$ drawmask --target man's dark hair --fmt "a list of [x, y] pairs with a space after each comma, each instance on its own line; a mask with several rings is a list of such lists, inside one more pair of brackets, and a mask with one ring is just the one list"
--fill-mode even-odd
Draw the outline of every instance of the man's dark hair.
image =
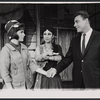
[[74, 18], [79, 15], [81, 15], [83, 19], [84, 19], [88, 18], [89, 20], [89, 13], [88, 15], [87, 11], [79, 11], [74, 14]]

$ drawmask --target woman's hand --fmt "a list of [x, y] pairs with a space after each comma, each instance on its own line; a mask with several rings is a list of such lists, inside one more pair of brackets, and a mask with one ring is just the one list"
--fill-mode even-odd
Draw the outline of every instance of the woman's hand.
[[47, 59], [48, 52], [44, 52], [42, 55], [43, 58], [46, 59]]
[[53, 52], [53, 56], [54, 55], [56, 56], [60, 54], [58, 53]]
[[5, 83], [7, 89], [13, 89], [13, 88], [10, 82], [9, 83]]
[[50, 71], [49, 69], [46, 73], [46, 77], [50, 78], [51, 76]]
[[47, 71], [46, 76], [49, 78], [53, 78], [56, 74], [57, 72], [55, 68], [51, 68]]
[[53, 60], [54, 62], [55, 58], [54, 56], [49, 56], [48, 60], [49, 58], [49, 60]]

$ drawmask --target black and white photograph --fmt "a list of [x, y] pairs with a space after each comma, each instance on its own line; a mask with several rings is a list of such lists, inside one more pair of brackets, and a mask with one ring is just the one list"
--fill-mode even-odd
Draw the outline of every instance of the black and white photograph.
[[[28, 91], [25, 94], [25, 98], [27, 93], [31, 94], [34, 93], [36, 98], [39, 95], [43, 97], [48, 96], [52, 98], [53, 97], [67, 97], [65, 94], [69, 97], [73, 97], [72, 94], [78, 97], [82, 97], [80, 93], [85, 91], [86, 97], [89, 97], [86, 95], [91, 94], [90, 97], [100, 97], [97, 93], [100, 93], [99, 88], [100, 90], [100, 2], [0, 2], [0, 92], [3, 96], [2, 91], [7, 94], [11, 93], [10, 95], [15, 92], [21, 95], [22, 91]], [[91, 91], [91, 93], [88, 92]], [[95, 90], [95, 95], [94, 93]], [[34, 94], [33, 97], [34, 99]]]

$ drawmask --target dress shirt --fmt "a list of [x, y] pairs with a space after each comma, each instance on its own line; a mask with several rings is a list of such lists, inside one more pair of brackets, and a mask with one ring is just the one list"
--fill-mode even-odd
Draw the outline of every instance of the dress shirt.
[[[86, 33], [84, 34], [86, 34], [85, 39], [85, 49], [86, 47], [88, 42], [92, 33], [93, 29], [92, 28]], [[83, 35], [84, 33], [82, 33], [81, 38], [81, 49], [82, 51], [82, 47]]]

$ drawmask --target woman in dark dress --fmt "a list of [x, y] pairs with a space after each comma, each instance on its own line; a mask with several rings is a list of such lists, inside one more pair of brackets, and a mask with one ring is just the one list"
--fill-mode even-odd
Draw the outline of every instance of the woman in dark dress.
[[[63, 57], [62, 50], [60, 46], [60, 45], [55, 44], [53, 40], [54, 40], [54, 32], [53, 28], [47, 27], [49, 28], [45, 28], [43, 32], [43, 37], [44, 43], [37, 47], [36, 50], [35, 54], [35, 58], [37, 62], [41, 67], [43, 70], [47, 71], [51, 68], [54, 68], [57, 64], [62, 58]], [[34, 88], [39, 89], [57, 89], [62, 88], [62, 84], [61, 79], [59, 74], [58, 74], [53, 78], [48, 78], [43, 75], [39, 74], [37, 74], [37, 76], [35, 86]]]

